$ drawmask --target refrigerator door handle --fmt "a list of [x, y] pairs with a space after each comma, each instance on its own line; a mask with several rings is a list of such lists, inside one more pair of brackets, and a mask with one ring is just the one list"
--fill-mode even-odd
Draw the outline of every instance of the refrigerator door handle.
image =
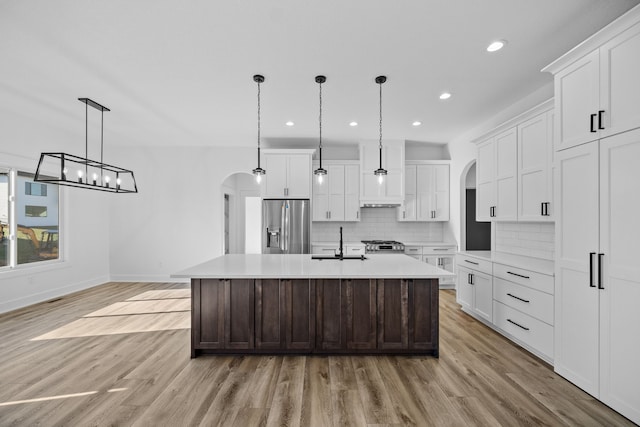
[[290, 209], [289, 202], [285, 200], [284, 205], [284, 210], [285, 214], [284, 221], [284, 229], [285, 233], [284, 240], [284, 253], [288, 255], [290, 248], [290, 221]]
[[280, 221], [281, 231], [279, 245], [280, 250], [284, 253], [285, 249], [285, 243], [287, 236], [287, 232], [285, 222], [286, 210], [285, 202], [282, 202], [281, 209], [281, 217]]

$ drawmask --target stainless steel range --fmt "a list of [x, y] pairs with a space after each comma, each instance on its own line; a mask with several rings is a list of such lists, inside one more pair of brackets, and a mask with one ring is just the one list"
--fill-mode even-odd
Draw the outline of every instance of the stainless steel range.
[[405, 248], [403, 243], [397, 241], [377, 240], [364, 240], [361, 242], [365, 244], [365, 253], [370, 254], [400, 254], [404, 253]]

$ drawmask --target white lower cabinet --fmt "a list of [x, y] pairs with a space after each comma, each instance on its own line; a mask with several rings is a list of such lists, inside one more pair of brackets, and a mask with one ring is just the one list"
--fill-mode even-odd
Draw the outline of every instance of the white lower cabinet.
[[[484, 321], [498, 331], [527, 350], [552, 364], [554, 357], [554, 280], [553, 276], [502, 262], [491, 261], [486, 258], [468, 256], [460, 253], [457, 257], [457, 300], [465, 312]], [[546, 268], [549, 272], [553, 271], [552, 262], [548, 260]]]
[[[485, 270], [483, 261], [477, 260], [473, 260], [466, 257], [458, 261], [457, 286], [457, 298], [458, 302], [466, 310], [492, 324], [493, 318], [492, 314], [493, 308], [493, 279], [490, 273], [481, 271]], [[467, 267], [468, 263], [474, 266], [474, 262], [477, 269]], [[467, 264], [461, 264], [460, 261], [466, 262]], [[489, 262], [489, 268], [491, 263]]]

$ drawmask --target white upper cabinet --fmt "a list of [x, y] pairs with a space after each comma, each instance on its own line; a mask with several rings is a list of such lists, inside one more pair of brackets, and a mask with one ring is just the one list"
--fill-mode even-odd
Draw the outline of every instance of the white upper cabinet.
[[344, 196], [345, 202], [345, 221], [360, 221], [360, 169], [358, 164], [348, 164], [344, 166], [345, 170], [345, 192]]
[[295, 199], [293, 198], [306, 199], [311, 198], [312, 190], [311, 178], [312, 174], [311, 167], [311, 157], [314, 150], [271, 150], [262, 150], [264, 167], [266, 171], [261, 188], [261, 194], [263, 198], [282, 198]]
[[518, 126], [518, 220], [525, 221], [553, 221], [552, 210], [552, 159], [553, 149], [552, 145], [553, 119], [553, 112], [549, 111], [541, 114], [523, 123]]
[[428, 161], [420, 161], [415, 163], [410, 163], [405, 166], [405, 197], [403, 205], [398, 208], [398, 221], [422, 221], [429, 222], [449, 220], [449, 165], [440, 163], [432, 164]]
[[543, 70], [554, 74], [556, 119], [555, 136], [555, 149], [560, 150], [636, 128], [640, 126], [640, 78], [640, 24], [638, 20], [640, 9], [636, 8], [550, 65]]
[[[359, 168], [357, 164], [347, 164], [343, 161], [325, 161], [322, 166], [327, 170], [327, 175], [323, 176], [322, 182], [319, 182], [316, 176], [313, 177], [313, 221], [359, 221], [359, 179], [358, 172]], [[318, 163], [314, 162], [314, 169], [318, 167]]]
[[476, 220], [481, 221], [553, 221], [552, 212], [552, 133], [553, 113], [551, 109], [553, 100], [549, 100], [510, 120], [492, 131], [489, 135], [477, 140], [476, 193]]
[[417, 217], [417, 165], [405, 165], [405, 196], [403, 205], [398, 208], [398, 221], [415, 221]]
[[369, 204], [402, 204], [404, 197], [404, 170], [405, 148], [404, 141], [389, 141], [383, 142], [382, 161], [382, 167], [389, 172], [384, 178], [382, 184], [379, 183], [378, 177], [374, 175], [374, 171], [380, 167], [379, 148], [378, 143], [372, 142], [360, 143], [360, 172], [361, 176], [360, 185], [360, 202], [361, 206]]
[[517, 220], [517, 133], [514, 127], [491, 138], [478, 145], [477, 176], [477, 196], [476, 213], [478, 221], [503, 220]]

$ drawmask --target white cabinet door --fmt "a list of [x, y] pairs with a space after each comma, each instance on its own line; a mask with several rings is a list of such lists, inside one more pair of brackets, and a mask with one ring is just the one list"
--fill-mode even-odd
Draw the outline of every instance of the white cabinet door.
[[310, 198], [311, 182], [311, 160], [309, 155], [301, 154], [287, 155], [287, 185], [286, 198]]
[[492, 322], [493, 304], [493, 277], [487, 274], [475, 271], [472, 274], [472, 284], [474, 293], [473, 304], [473, 309], [475, 313], [489, 322]]
[[494, 140], [492, 139], [478, 145], [478, 154], [476, 172], [476, 185], [477, 189], [476, 194], [476, 221], [491, 221], [491, 215], [493, 211], [493, 206], [495, 206], [495, 179], [496, 157]]
[[344, 221], [345, 217], [345, 172], [344, 165], [327, 165], [328, 189], [328, 197], [329, 201], [328, 205], [329, 217], [329, 221]]
[[545, 112], [517, 126], [518, 128], [518, 220], [525, 221], [552, 221], [550, 189], [551, 173], [550, 154], [553, 150], [551, 137], [550, 112]]
[[263, 179], [264, 190], [263, 197], [268, 198], [282, 198], [286, 197], [287, 180], [288, 170], [288, 158], [286, 155], [274, 154], [264, 154], [264, 162], [266, 173]]
[[562, 70], [554, 76], [556, 115], [555, 149], [560, 150], [598, 139], [600, 135], [598, 130], [599, 92], [600, 79], [599, 74], [599, 52], [596, 50]]
[[345, 165], [345, 196], [344, 200], [345, 206], [344, 205], [345, 214], [344, 221], [360, 221], [360, 207], [359, 198], [360, 186], [359, 182], [360, 176], [358, 165]]
[[558, 207], [556, 214], [556, 244], [555, 337], [554, 369], [558, 373], [592, 395], [598, 397], [599, 359], [599, 340], [598, 336], [599, 324], [599, 292], [596, 285], [594, 271], [599, 246], [598, 235], [599, 222], [598, 171], [598, 142], [594, 142], [556, 153], [556, 165], [557, 169], [555, 202]]
[[325, 176], [320, 184], [317, 179], [313, 179], [313, 210], [312, 221], [327, 221], [329, 217], [328, 211], [329, 213], [328, 181], [330, 177]]
[[418, 166], [414, 165], [405, 165], [405, 196], [403, 205], [398, 208], [398, 221], [415, 221], [417, 217], [417, 208], [418, 210], [417, 201], [417, 170]]
[[494, 219], [505, 221], [517, 221], [517, 215], [517, 132], [515, 127], [495, 137], [496, 155], [496, 179], [495, 187], [496, 201], [495, 206]]
[[434, 174], [433, 195], [433, 206], [434, 216], [433, 221], [448, 221], [450, 218], [450, 184], [449, 165], [433, 165]]
[[604, 111], [602, 129], [600, 133], [601, 137], [615, 134], [640, 127], [640, 78], [640, 22], [611, 40], [600, 48], [600, 110]]
[[637, 306], [640, 299], [640, 267], [638, 245], [640, 238], [640, 222], [637, 215], [640, 210], [640, 168], [637, 163], [640, 158], [640, 129], [600, 140], [600, 249], [602, 265], [600, 299], [600, 343], [601, 347], [600, 370], [601, 377], [600, 396], [602, 401], [636, 422], [640, 419], [640, 394], [637, 387], [640, 376], [640, 342], [637, 329], [640, 324], [640, 311]]
[[469, 269], [459, 266], [458, 265], [458, 270], [456, 282], [456, 299], [458, 303], [464, 308], [471, 309], [473, 304], [473, 285], [471, 285], [471, 277], [472, 271]]

